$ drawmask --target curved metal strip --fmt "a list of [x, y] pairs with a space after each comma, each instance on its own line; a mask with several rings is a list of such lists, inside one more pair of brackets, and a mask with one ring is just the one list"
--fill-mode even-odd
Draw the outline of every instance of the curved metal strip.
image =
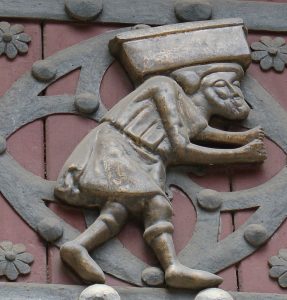
[[[54, 182], [47, 181], [39, 177], [28, 172], [7, 154], [0, 155], [0, 189], [3, 195], [14, 209], [24, 220], [28, 224], [36, 231], [40, 221], [49, 217], [57, 219], [63, 228], [63, 236], [53, 244], [59, 247], [64, 243], [77, 237], [81, 233], [64, 221], [48, 208], [41, 199], [45, 198], [48, 199], [53, 199]], [[141, 272], [148, 266], [133, 255], [123, 246], [119, 240], [114, 239], [92, 253], [92, 257], [96, 259], [105, 272], [124, 280], [139, 286], [142, 286], [141, 276]]]
[[[14, 122], [14, 129], [16, 130], [29, 123], [41, 118], [45, 117], [49, 115], [61, 113], [67, 113], [78, 114], [74, 106], [74, 96], [62, 95], [58, 96], [37, 96], [33, 99], [29, 99], [26, 104], [21, 105], [21, 110], [9, 114], [9, 108], [7, 113]], [[8, 130], [11, 128], [6, 128], [0, 127], [0, 130], [3, 135], [9, 135], [13, 133], [12, 130]], [[0, 112], [0, 116], [4, 115], [4, 111]], [[0, 121], [1, 127], [3, 122]], [[10, 109], [10, 110], [16, 108], [14, 107]]]
[[[269, 239], [287, 217], [287, 207], [285, 199], [285, 195], [287, 191], [286, 183], [287, 179], [287, 170], [285, 167], [281, 172], [268, 182], [258, 187], [243, 191], [230, 193], [220, 193], [223, 200], [221, 211], [247, 209], [245, 208], [258, 207], [260, 208], [249, 218], [247, 222], [232, 234], [222, 241], [215, 243], [210, 247], [209, 242], [205, 248], [208, 251], [186, 251], [186, 249], [194, 249], [192, 243], [200, 242], [200, 236], [195, 241], [192, 239], [181, 254], [181, 258], [185, 263], [191, 267], [207, 270], [213, 272], [217, 272], [241, 260], [255, 251], [256, 248], [248, 244], [244, 238], [244, 231], [249, 224], [260, 224], [264, 226], [267, 232]], [[287, 119], [285, 111], [280, 106], [254, 79], [248, 76], [244, 82], [243, 88], [246, 98], [253, 108], [253, 112], [250, 117], [244, 124], [248, 127], [253, 127], [259, 124], [263, 126], [269, 137], [282, 147], [285, 153], [287, 149], [286, 145], [287, 131]], [[175, 180], [170, 183], [175, 183], [185, 191], [190, 197], [194, 196], [191, 190], [199, 191], [200, 187], [193, 183], [187, 187], [186, 182], [182, 177], [178, 182]], [[208, 230], [206, 224], [202, 223], [200, 231]], [[265, 111], [269, 112], [267, 117]], [[200, 209], [197, 213], [200, 214]]]
[[[287, 217], [287, 207], [285, 199], [287, 175], [287, 168], [284, 168], [282, 171], [266, 183], [257, 187], [243, 191], [228, 193], [220, 193], [223, 201], [221, 211], [238, 210], [255, 207], [259, 207], [256, 213], [251, 216], [245, 224], [225, 239], [217, 243], [213, 241], [212, 245], [208, 242], [201, 247], [207, 251], [196, 251], [196, 244], [200, 243], [200, 237], [207, 242], [206, 238], [202, 238], [209, 227], [209, 222], [197, 224], [201, 233], [197, 238], [193, 237], [189, 243], [181, 253], [181, 260], [191, 267], [208, 270], [212, 272], [217, 272], [243, 259], [247, 256], [256, 251], [256, 248], [248, 244], [244, 238], [244, 231], [249, 224], [260, 224], [264, 226], [267, 231], [268, 237], [271, 237], [278, 228]], [[249, 76], [244, 81], [243, 88], [245, 96], [253, 108], [250, 118], [245, 122], [245, 126], [250, 127], [254, 127], [259, 124], [263, 126], [269, 137], [277, 143], [286, 153], [287, 147], [287, 117], [284, 110], [264, 89], [256, 80]], [[196, 193], [203, 189], [194, 183], [188, 185], [188, 177], [185, 179], [177, 174], [177, 177], [173, 176], [169, 183], [177, 185], [191, 197], [195, 197]], [[199, 216], [202, 210], [197, 210]], [[267, 116], [265, 111], [269, 111]]]
[[[58, 219], [65, 229], [64, 234], [58, 243], [62, 243], [71, 239], [79, 234], [79, 232], [63, 221], [47, 207], [41, 199], [45, 198], [49, 199], [53, 198], [53, 193], [54, 183], [43, 179], [27, 171], [23, 168], [8, 154], [0, 155], [0, 189], [3, 195], [11, 205], [19, 214], [33, 229], [37, 231], [37, 227], [40, 221], [47, 217], [52, 217]], [[18, 185], [14, 185], [16, 181]]]
[[241, 210], [245, 209], [258, 207], [265, 204], [265, 203], [269, 203], [273, 205], [272, 199], [275, 199], [276, 203], [276, 196], [278, 192], [285, 189], [286, 183], [287, 173], [287, 169], [285, 166], [281, 171], [270, 180], [263, 184], [253, 188], [236, 192], [224, 192], [220, 193], [223, 200], [223, 205], [222, 203], [221, 211]]
[[[174, 9], [175, 5], [175, 0], [105, 0], [103, 3], [103, 9], [100, 15], [91, 22], [108, 23], [139, 24], [162, 25], [169, 24], [173, 24], [178, 22]], [[273, 3], [261, 1], [249, 1], [221, 0], [213, 1], [209, 1], [212, 8], [212, 18], [217, 19], [238, 17], [243, 19], [248, 28], [254, 30], [262, 30], [287, 32], [286, 16], [287, 12], [287, 7], [286, 3]], [[76, 21], [69, 17], [65, 10], [65, 0], [1, 0], [0, 5], [0, 17], [5, 18], [22, 18], [46, 20], [54, 20], [70, 22]]]
[[251, 254], [259, 248], [251, 246], [244, 238], [244, 234], [246, 227], [250, 224], [260, 224], [265, 227], [268, 239], [270, 238], [284, 221], [287, 216], [287, 210], [285, 196], [287, 192], [287, 186], [285, 189], [281, 191], [281, 195], [280, 199], [277, 203], [265, 204], [256, 211], [248, 220], [245, 224], [244, 224], [232, 234], [212, 247], [208, 249], [196, 258], [197, 263], [189, 266], [213, 272], [218, 272], [240, 261]]
[[[202, 210], [194, 202], [198, 215], [196, 229], [192, 239], [182, 253], [181, 258], [187, 265], [216, 272], [242, 259], [257, 249], [247, 244], [243, 237], [244, 230], [249, 223], [258, 223], [265, 225], [269, 238], [286, 218], [286, 205], [284, 201], [286, 174], [286, 168], [272, 180], [272, 199], [268, 193], [260, 194], [260, 190], [264, 190], [264, 185], [238, 194], [234, 193], [223, 193], [222, 197], [226, 199], [221, 210], [240, 209], [248, 207], [261, 206], [255, 214], [241, 227], [227, 238], [217, 243], [216, 239], [218, 234], [219, 220], [219, 212], [210, 214]], [[53, 184], [31, 174], [19, 166], [7, 153], [0, 157], [0, 189], [10, 203], [32, 228], [37, 229], [37, 225], [40, 219], [49, 216], [59, 219], [64, 228], [64, 236], [55, 244], [59, 246], [66, 241], [72, 239], [80, 233], [61, 220], [52, 212], [39, 199], [52, 197]], [[14, 84], [10, 90], [3, 96], [0, 102], [0, 133], [6, 137], [29, 121], [58, 112], [76, 113], [73, 104], [73, 96], [64, 95], [60, 96], [43, 97], [37, 96], [50, 84], [37, 82], [29, 72]], [[108, 41], [114, 36], [116, 32], [110, 32], [60, 52], [46, 60], [58, 66], [58, 72], [55, 80], [78, 68], [83, 66], [77, 93], [89, 91], [95, 93], [99, 97], [98, 89], [105, 70], [112, 61], [111, 57], [101, 49], [107, 46]], [[247, 98], [255, 110], [246, 123], [247, 126], [253, 126], [261, 123], [270, 137], [286, 151], [287, 119], [284, 112], [252, 78], [245, 80], [244, 89]], [[141, 285], [141, 271], [147, 266], [126, 250], [120, 242], [115, 239], [106, 244], [92, 254], [106, 272], [135, 284]], [[170, 175], [169, 183], [178, 185], [195, 202], [196, 193], [202, 188], [183, 177], [179, 181]], [[91, 118], [98, 120], [106, 110], [102, 107], [101, 113], [94, 114]], [[273, 118], [270, 123], [270, 113], [267, 120], [262, 108], [272, 113]], [[270, 199], [274, 200], [272, 207], [268, 206]], [[87, 64], [91, 58], [93, 68]], [[20, 182], [15, 190], [14, 182]], [[238, 202], [237, 206], [231, 206], [232, 202]], [[94, 56], [99, 50], [100, 54], [95, 58]], [[243, 245], [244, 250], [237, 251]], [[273, 121], [282, 118], [278, 123]], [[251, 205], [249, 200], [252, 196]]]
[[88, 55], [84, 57], [84, 61], [82, 65], [81, 70], [79, 81], [76, 92], [76, 95], [80, 95], [82, 93], [89, 93], [94, 94], [100, 105], [99, 109], [94, 113], [91, 117], [96, 120], [100, 120], [104, 116], [107, 111], [102, 102], [101, 103], [100, 88], [101, 82], [106, 71], [111, 64], [115, 60], [109, 53], [108, 44], [106, 40], [99, 40], [97, 44], [97, 48]]
[[[192, 259], [201, 253], [204, 249], [212, 247], [217, 241], [220, 218], [220, 210], [213, 212], [208, 212], [200, 208], [197, 202], [197, 194], [202, 188], [193, 182], [191, 180], [188, 176], [179, 172], [175, 171], [168, 174], [168, 185], [174, 185], [183, 191], [188, 197], [192, 202], [197, 214], [195, 228], [191, 239], [181, 252], [179, 253], [179, 257], [182, 263], [186, 264], [186, 265], [190, 264]], [[192, 256], [190, 255], [192, 252]]]
[[252, 76], [246, 75], [245, 79], [243, 80], [242, 89], [246, 99], [250, 104], [253, 108], [251, 113], [247, 120], [242, 123], [247, 127], [251, 128], [261, 124], [267, 136], [283, 149], [286, 154], [287, 152], [287, 115], [285, 110]]
[[[236, 192], [219, 192], [221, 198], [223, 202], [220, 209], [222, 212], [226, 211], [241, 210], [258, 207], [259, 206], [269, 199], [274, 196], [274, 191], [279, 190], [284, 186], [285, 182], [285, 178], [287, 175], [287, 168], [285, 167], [276, 175], [269, 181], [263, 184], [253, 188]], [[195, 208], [198, 209], [196, 198], [197, 193], [204, 189], [204, 188], [198, 185], [190, 179], [190, 177], [186, 175], [180, 170], [176, 169], [177, 170], [171, 170], [168, 175], [168, 185], [175, 185], [181, 189], [192, 201]]]
[[[246, 243], [244, 236], [244, 231], [249, 224], [260, 224], [264, 226], [267, 232], [267, 236], [270, 238], [287, 217], [287, 208], [285, 196], [287, 192], [287, 168], [284, 168], [273, 180], [255, 188], [239, 192], [229, 193], [219, 193], [226, 202], [241, 202], [242, 206], [237, 205], [236, 209], [246, 209], [245, 205], [249, 199], [254, 198], [260, 207], [248, 220], [248, 221], [237, 230], [222, 241], [217, 242], [219, 223], [217, 221], [219, 213], [208, 213], [202, 210], [197, 207], [198, 218], [197, 219], [196, 229], [193, 237], [179, 255], [181, 261], [190, 267], [202, 269], [212, 272], [217, 272], [241, 260], [258, 249]], [[190, 197], [194, 197], [201, 188], [193, 183], [190, 183], [190, 179], [186, 176], [174, 173], [174, 175], [170, 177], [169, 181], [178, 186]], [[228, 199], [228, 195], [231, 195], [232, 199]], [[243, 197], [244, 201], [240, 201]]]
[[[1, 282], [0, 285], [2, 299], [8, 300], [13, 299], [19, 299], [20, 294], [22, 299], [38, 300], [40, 299], [51, 300], [78, 300], [82, 291], [86, 288], [85, 286], [49, 284], [21, 283], [11, 283]], [[194, 300], [199, 292], [183, 290], [156, 288], [117, 287], [115, 288], [123, 300], [178, 300]], [[235, 300], [286, 300], [286, 294], [279, 294], [253, 293], [229, 292]]]
[[[6, 153], [0, 157], [0, 190], [11, 205], [33, 229], [37, 231], [38, 223], [46, 217], [53, 217], [61, 223], [64, 229], [64, 235], [54, 244], [58, 246], [75, 238], [79, 232], [63, 221], [44, 204], [41, 199], [52, 199], [54, 183], [46, 181], [26, 171]], [[74, 107], [74, 96], [65, 95], [53, 96], [37, 96], [52, 83], [42, 83], [33, 78], [30, 72], [28, 72], [20, 78], [2, 98], [0, 102], [0, 131], [3, 136], [8, 136], [24, 125], [36, 119], [57, 113], [77, 113]], [[98, 89], [103, 75], [113, 59], [108, 52], [107, 46], [108, 42], [118, 31], [114, 31], [89, 40], [60, 52], [46, 59], [57, 66], [57, 77], [53, 82], [70, 72], [82, 66], [87, 66], [90, 58], [93, 62], [93, 68], [85, 68], [79, 80], [87, 80], [88, 85], [79, 83], [78, 92], [85, 92], [88, 87], [90, 92], [93, 85], [93, 92], [100, 98]], [[141, 272], [148, 266], [134, 256], [123, 246], [119, 240], [114, 239], [92, 254], [97, 260], [105, 272], [137, 285], [142, 285]], [[98, 120], [106, 111], [102, 104], [100, 110], [89, 118]], [[19, 182], [15, 188], [14, 182]], [[132, 268], [129, 267], [132, 261]]]
[[212, 249], [213, 245], [217, 243], [218, 236], [219, 232], [220, 220], [220, 211], [212, 212], [208, 212], [198, 207], [197, 212], [197, 220], [195, 228], [193, 233], [192, 238], [188, 244], [183, 248], [179, 254], [179, 258], [182, 263], [187, 266], [191, 266], [195, 264], [198, 260], [198, 259], [206, 249]]
[[212, 14], [212, 19], [232, 18], [237, 17], [242, 18], [244, 22], [248, 29], [257, 30], [261, 30], [281, 32], [286, 32], [287, 30], [286, 16], [287, 12], [287, 7], [286, 3], [274, 3], [259, 1], [241, 1], [219, 0], [214, 1], [210, 1], [213, 7]]
[[[102, 77], [107, 68], [114, 59], [108, 53], [108, 42], [119, 32], [124, 30], [116, 30], [93, 38], [59, 52], [45, 60], [51, 63], [57, 67], [57, 74], [55, 79], [48, 83], [39, 82], [33, 77], [30, 71], [25, 74], [17, 81], [13, 85], [5, 95], [0, 99], [0, 134], [7, 137], [25, 124], [26, 117], [31, 120], [44, 116], [44, 114], [39, 114], [39, 110], [47, 110], [47, 114], [50, 114], [49, 108], [43, 108], [38, 98], [39, 94], [55, 81], [74, 70], [87, 65], [87, 59], [93, 58], [93, 66], [95, 69], [92, 73], [92, 78], [88, 80], [90, 87], [93, 83], [95, 88], [99, 88]], [[101, 105], [100, 109], [91, 118], [99, 120], [105, 112], [105, 108]], [[88, 74], [84, 68], [84, 72], [81, 76], [81, 80], [86, 80], [91, 71], [90, 68]], [[79, 84], [79, 90], [83, 91], [86, 85]], [[100, 102], [100, 97], [99, 92], [95, 92], [98, 98]], [[71, 113], [76, 112], [70, 105]], [[61, 96], [57, 96], [55, 100], [59, 100]], [[63, 99], [67, 100], [64, 94]], [[95, 53], [99, 53], [95, 57]]]

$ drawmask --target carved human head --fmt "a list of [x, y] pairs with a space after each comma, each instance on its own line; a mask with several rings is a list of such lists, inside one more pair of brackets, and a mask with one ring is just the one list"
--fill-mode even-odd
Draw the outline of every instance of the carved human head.
[[235, 63], [213, 63], [215, 64], [198, 65], [179, 69], [171, 73], [171, 75], [180, 85], [184, 90], [187, 95], [191, 96], [199, 93], [207, 100], [213, 115], [218, 115], [230, 119], [237, 119], [239, 120], [244, 119], [248, 116], [250, 109], [244, 98], [243, 94], [240, 87], [240, 80], [244, 77], [244, 72], [241, 66]]

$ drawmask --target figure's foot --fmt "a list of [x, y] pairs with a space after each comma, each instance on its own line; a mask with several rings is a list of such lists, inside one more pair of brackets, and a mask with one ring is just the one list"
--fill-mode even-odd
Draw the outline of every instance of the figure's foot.
[[220, 277], [211, 273], [204, 271], [191, 269], [180, 264], [172, 265], [166, 270], [165, 275], [166, 284], [171, 287], [177, 288], [181, 288], [192, 289], [197, 290], [206, 288], [215, 287], [222, 283], [223, 279]]
[[81, 278], [87, 282], [100, 283], [105, 283], [105, 276], [103, 272], [96, 262], [91, 258], [87, 250], [83, 247], [77, 244], [72, 242], [68, 242], [63, 245], [60, 250], [60, 254], [63, 261], [77, 273]]
[[243, 163], [244, 162], [248, 163], [257, 162], [263, 162], [267, 157], [266, 149], [262, 140], [257, 139], [249, 143], [245, 146], [243, 147], [244, 149], [245, 154]]

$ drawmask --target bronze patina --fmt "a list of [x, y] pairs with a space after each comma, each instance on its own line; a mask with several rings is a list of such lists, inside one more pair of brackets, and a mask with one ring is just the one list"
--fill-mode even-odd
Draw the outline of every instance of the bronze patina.
[[[72, 241], [65, 243], [60, 250], [62, 259], [85, 281], [103, 283], [105, 279], [103, 272], [94, 260], [90, 257], [89, 252], [113, 237], [119, 232], [130, 216], [143, 220], [145, 230], [143, 237], [154, 251], [165, 273], [165, 281], [168, 286], [179, 288], [200, 289], [219, 285], [223, 279], [211, 273], [186, 267], [180, 263], [176, 255], [173, 243], [172, 207], [165, 190], [166, 186], [166, 170], [168, 166], [202, 164], [251, 163], [260, 163], [265, 160], [266, 154], [263, 143], [264, 134], [260, 126], [244, 132], [227, 132], [209, 126], [210, 118], [215, 115], [232, 120], [243, 120], [248, 116], [250, 109], [240, 89], [240, 82], [250, 61], [249, 51], [246, 41], [242, 23], [238, 20], [219, 22], [213, 22], [206, 28], [200, 25], [187, 24], [145, 29], [119, 34], [110, 44], [111, 52], [118, 56], [136, 84], [144, 81], [136, 90], [124, 98], [105, 115], [100, 124], [85, 137], [68, 159], [60, 173], [55, 191], [56, 198], [70, 205], [89, 208], [100, 207], [100, 216], [87, 230]], [[233, 148], [219, 149], [197, 145], [202, 142], [217, 142], [235, 147]], [[189, 47], [193, 41], [199, 44], [206, 43], [205, 49]], [[164, 52], [166, 40], [170, 41], [167, 52]], [[212, 44], [216, 39], [215, 48], [211, 51]]]

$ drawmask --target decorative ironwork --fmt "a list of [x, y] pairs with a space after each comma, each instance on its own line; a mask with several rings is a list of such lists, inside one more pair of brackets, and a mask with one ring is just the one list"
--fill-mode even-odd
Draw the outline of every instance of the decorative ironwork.
[[269, 70], [272, 68], [279, 72], [283, 72], [287, 63], [287, 45], [285, 39], [281, 38], [282, 37], [277, 37], [273, 39], [267, 36], [261, 37], [259, 42], [255, 42], [251, 44], [251, 49], [254, 50], [251, 55], [253, 61], [260, 62], [260, 66], [264, 71]]
[[34, 260], [33, 255], [27, 252], [26, 251], [26, 247], [22, 244], [13, 244], [9, 241], [2, 241], [0, 244], [0, 276], [6, 276], [8, 280], [15, 281], [20, 274], [25, 275], [29, 274], [31, 271], [30, 265]]
[[55, 78], [57, 71], [57, 69], [55, 65], [46, 61], [42, 60], [35, 62], [32, 67], [32, 74], [36, 79], [40, 81], [47, 82], [51, 81]]
[[[81, 294], [87, 287], [82, 286], [45, 284], [5, 283], [0, 283], [1, 295], [2, 299], [7, 299], [11, 298], [16, 299], [21, 295], [22, 299], [30, 299], [32, 296], [34, 299], [57, 300], [78, 300]], [[178, 291], [159, 288], [116, 287], [115, 289], [123, 300], [166, 300], [194, 300], [198, 293], [189, 291]], [[260, 294], [256, 293], [251, 293], [229, 292], [232, 297], [237, 300], [286, 300], [286, 294], [268, 294], [264, 293]]]
[[160, 286], [164, 284], [165, 280], [164, 275], [165, 275], [163, 271], [159, 268], [155, 267], [148, 267], [150, 268], [146, 268], [142, 273], [142, 278], [143, 282], [147, 284], [149, 286]]
[[103, 8], [103, 0], [65, 0], [65, 8], [67, 12], [70, 16], [74, 18], [82, 21], [86, 21], [96, 19], [96, 18], [101, 12]]
[[274, 278], [278, 280], [278, 284], [283, 288], [287, 288], [287, 249], [281, 249], [278, 255], [276, 256], [271, 257], [269, 260], [270, 269], [269, 274], [271, 278]]
[[[23, 169], [6, 151], [6, 139], [15, 131], [24, 125], [37, 119], [56, 113], [67, 113], [80, 114], [100, 122], [107, 111], [100, 99], [99, 88], [102, 76], [114, 59], [108, 54], [108, 42], [120, 31], [108, 33], [62, 51], [45, 60], [34, 65], [31, 73], [21, 77], [2, 98], [0, 102], [0, 190], [9, 202], [28, 224], [46, 240], [59, 247], [66, 242], [75, 238], [80, 233], [55, 215], [40, 199], [53, 199], [54, 182], [44, 180]], [[287, 172], [285, 168], [271, 180], [262, 186], [241, 192], [227, 193], [219, 193], [212, 191], [211, 204], [202, 197], [207, 191], [191, 181], [189, 177], [183, 174], [183, 169], [175, 168], [168, 175], [168, 185], [175, 185], [185, 192], [193, 203], [198, 215], [195, 235], [179, 255], [182, 262], [192, 268], [202, 269], [215, 273], [243, 259], [255, 251], [261, 245], [268, 240], [286, 218], [287, 207], [285, 202]], [[107, 0], [103, 2], [102, 11], [91, 17], [97, 22], [146, 23], [154, 25], [177, 22], [176, 16], [183, 19], [178, 6], [175, 12], [174, 0], [153, 0], [149, 2], [124, 0], [119, 1]], [[247, 100], [253, 108], [250, 115], [243, 125], [250, 129], [262, 124], [267, 136], [279, 145], [286, 153], [287, 149], [287, 122], [286, 114], [277, 102], [251, 77], [247, 76], [242, 85], [242, 89]], [[285, 21], [287, 5], [282, 3], [267, 3], [231, 1], [220, 0], [206, 5], [212, 8], [212, 19], [231, 16], [242, 16], [250, 29], [287, 32]], [[133, 284], [143, 286], [141, 275], [147, 273], [148, 266], [130, 253], [127, 249], [123, 248], [119, 240], [114, 239], [91, 254], [104, 271]], [[67, 13], [69, 9], [62, 0], [38, 1], [36, 6], [35, 0], [2, 0], [0, 4], [0, 15], [4, 17], [17, 17], [72, 21]], [[60, 286], [32, 285], [8, 285], [1, 283], [1, 295], [24, 294], [31, 290], [40, 297], [47, 296], [52, 291], [62, 299], [70, 299], [71, 292], [80, 295], [82, 287], [64, 287], [64, 293]], [[236, 231], [222, 241], [217, 241], [220, 212], [233, 211], [259, 207], [249, 220]], [[77, 68], [82, 68], [76, 95], [72, 96], [39, 96], [49, 85]], [[188, 296], [192, 300], [196, 295], [191, 292], [168, 292], [164, 289], [118, 289], [119, 294], [126, 299], [135, 299], [133, 295], [142, 295], [146, 299], [154, 299], [154, 294], [159, 299], [183, 299]], [[230, 293], [238, 299], [284, 299], [285, 296], [275, 295]], [[79, 19], [84, 19], [81, 15], [73, 15], [71, 8], [69, 14]], [[134, 9], [134, 14], [128, 14], [132, 5]], [[210, 251], [202, 253], [202, 246]], [[189, 1], [192, 7], [196, 1]], [[20, 183], [15, 187], [14, 181]]]
[[0, 18], [20, 18], [44, 20], [50, 20], [74, 22], [75, 18], [79, 20], [86, 20], [92, 18], [91, 22], [108, 23], [136, 24], [141, 23], [153, 25], [158, 25], [173, 24], [183, 20], [186, 21], [192, 21], [206, 19], [210, 17], [210, 9], [212, 19], [233, 18], [237, 17], [242, 18], [249, 29], [256, 30], [287, 32], [286, 16], [287, 14], [287, 3], [275, 3], [255, 1], [222, 0], [212, 1], [184, 0], [177, 2], [173, 0], [147, 0], [143, 1], [127, 0], [107, 0], [103, 1], [95, 0], [24, 0], [0, 0]]
[[20, 25], [21, 24], [11, 25], [7, 22], [0, 22], [0, 55], [4, 54], [5, 53], [8, 58], [11, 59], [15, 59], [18, 54], [24, 54], [28, 52], [28, 46], [27, 44], [31, 41], [31, 37], [28, 34], [24, 33], [24, 26]]
[[[238, 163], [262, 163], [266, 157], [263, 141], [264, 134], [260, 127], [242, 132], [229, 132], [213, 128], [209, 123], [211, 117], [215, 115], [231, 120], [245, 120], [250, 111], [240, 88], [240, 83], [250, 62], [250, 54], [241, 19], [228, 20], [180, 24], [130, 31], [118, 34], [110, 43], [111, 52], [120, 60], [134, 82], [141, 83], [136, 90], [124, 98], [104, 116], [99, 125], [86, 136], [69, 157], [60, 172], [55, 189], [55, 195], [60, 202], [80, 208], [100, 208], [100, 214], [96, 221], [85, 231], [75, 239], [64, 244], [59, 251], [63, 261], [85, 281], [103, 283], [105, 278], [101, 269], [88, 253], [117, 235], [130, 216], [143, 222], [145, 229], [143, 237], [157, 256], [165, 275], [166, 286], [178, 288], [200, 289], [217, 286], [222, 282], [221, 278], [213, 274], [182, 265], [176, 256], [172, 235], [174, 228], [171, 221], [172, 207], [166, 193], [166, 171], [168, 167], [179, 165]], [[267, 240], [267, 236], [260, 226], [255, 224], [248, 227], [245, 233], [246, 241], [257, 247]], [[217, 195], [201, 192], [201, 204], [213, 203], [212, 208], [219, 208]], [[211, 143], [216, 142], [228, 145], [235, 145], [234, 149], [199, 146], [195, 142]], [[203, 46], [205, 55], [202, 57]]]
[[[286, 167], [281, 172], [268, 182], [258, 187], [245, 191], [229, 193], [219, 193], [222, 203], [221, 207], [211, 214], [199, 206], [196, 200], [198, 193], [204, 189], [192, 182], [188, 176], [184, 175], [180, 169], [173, 169], [168, 175], [168, 184], [177, 186], [188, 195], [197, 211], [197, 217], [196, 231], [191, 240], [179, 255], [180, 260], [189, 267], [201, 269], [215, 273], [247, 257], [257, 249], [244, 240], [244, 232], [249, 224], [262, 224], [266, 230], [266, 238], [270, 238], [286, 218], [287, 208], [285, 199], [287, 174]], [[57, 74], [51, 82], [40, 82], [28, 73], [21, 77], [2, 98], [0, 102], [0, 133], [5, 139], [22, 126], [35, 120], [56, 113], [70, 113], [79, 114], [74, 103], [76, 96], [85, 92], [94, 93], [99, 104], [98, 110], [94, 113], [85, 116], [100, 121], [107, 112], [100, 99], [99, 90], [101, 78], [114, 59], [108, 54], [108, 43], [119, 31], [104, 34], [62, 51], [44, 60], [57, 66]], [[24, 169], [6, 152], [0, 156], [0, 189], [6, 199], [30, 226], [37, 231], [42, 220], [49, 217], [57, 219], [63, 229], [63, 235], [53, 243], [59, 247], [64, 243], [73, 239], [80, 235], [78, 231], [66, 223], [50, 210], [41, 199], [53, 199], [53, 193], [55, 182], [47, 181], [32, 174]], [[243, 125], [249, 128], [253, 128], [261, 124], [267, 136], [278, 144], [283, 150], [287, 152], [287, 122], [286, 114], [277, 102], [252, 77], [248, 76], [243, 80], [242, 89], [245, 97], [253, 108], [250, 115]], [[142, 286], [141, 274], [148, 266], [130, 253], [117, 239], [114, 239], [91, 254], [104, 271], [124, 280]], [[225, 239], [221, 241], [217, 241], [219, 226], [220, 212], [259, 207], [246, 223]], [[40, 96], [38, 95], [57, 79], [81, 67], [81, 73], [76, 94], [75, 96], [62, 95], [58, 96]], [[201, 251], [202, 247], [208, 251]], [[19, 183], [15, 187], [14, 182]]]
[[202, 0], [204, 1], [184, 0], [177, 0], [175, 4], [175, 13], [177, 17], [179, 20], [184, 22], [191, 21], [198, 21], [207, 20], [212, 18], [212, 4], [208, 1]]

